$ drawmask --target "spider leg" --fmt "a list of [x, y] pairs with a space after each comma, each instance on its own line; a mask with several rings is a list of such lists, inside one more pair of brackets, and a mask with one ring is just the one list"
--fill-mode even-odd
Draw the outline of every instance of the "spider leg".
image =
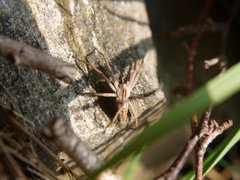
[[105, 57], [104, 53], [99, 50], [99, 49], [95, 47], [95, 49], [103, 58], [108, 71], [109, 72], [111, 77], [113, 81], [114, 86], [117, 87], [118, 87], [118, 82], [115, 78], [115, 76], [109, 63], [108, 59]]
[[111, 122], [104, 128], [104, 133], [108, 127], [113, 123], [116, 122], [117, 119], [119, 115], [124, 107], [123, 105], [122, 107], [118, 109], [118, 110], [114, 116]]
[[129, 83], [130, 88], [130, 92], [136, 84], [138, 79], [143, 65], [144, 59], [139, 60], [141, 61], [139, 66], [137, 70], [137, 64], [136, 60], [134, 63], [134, 67], [133, 71], [131, 71]]
[[80, 92], [79, 94], [88, 96], [92, 96], [105, 97], [116, 97], [116, 94], [114, 93], [102, 93], [88, 92]]
[[116, 88], [114, 84], [112, 84], [112, 82], [100, 71], [97, 67], [96, 68], [94, 64], [81, 60], [77, 60], [80, 62], [85, 64], [90, 67], [98, 74], [104, 79], [113, 91], [114, 92], [116, 92]]
[[135, 111], [133, 106], [131, 102], [129, 100], [128, 104], [129, 102], [129, 110], [131, 114], [132, 114], [135, 121], [136, 127], [137, 129], [138, 125], [138, 119], [136, 113], [136, 111]]
[[152, 95], [161, 89], [159, 88], [156, 89], [151, 91], [147, 93], [141, 94], [130, 94], [132, 95], [128, 98], [132, 100], [133, 99], [142, 99], [148, 97]]

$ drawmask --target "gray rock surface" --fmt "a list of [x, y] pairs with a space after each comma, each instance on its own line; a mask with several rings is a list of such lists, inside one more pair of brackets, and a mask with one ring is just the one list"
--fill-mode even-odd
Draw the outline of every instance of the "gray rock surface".
[[[25, 42], [48, 53], [65, 61], [75, 64], [75, 61], [79, 59], [84, 60], [87, 54], [94, 50], [94, 46], [100, 47], [110, 61], [116, 77], [123, 76], [125, 77], [132, 62], [144, 57], [144, 66], [138, 81], [133, 91], [134, 94], [145, 94], [157, 89], [161, 86], [161, 80], [158, 79], [157, 72], [157, 59], [155, 50], [151, 38], [151, 32], [148, 23], [147, 15], [143, 1], [122, 1], [58, 0], [0, 0], [0, 33], [17, 40]], [[1, 57], [0, 62], [0, 80], [16, 100], [24, 115], [35, 124], [29, 128], [33, 131], [39, 133], [48, 120], [54, 117], [63, 116], [69, 122], [75, 133], [95, 151], [101, 159], [105, 159], [120, 146], [124, 144], [128, 138], [130, 133], [135, 134], [136, 130], [128, 129], [123, 130], [115, 123], [110, 126], [104, 134], [104, 127], [108, 125], [111, 121], [111, 115], [106, 114], [107, 104], [112, 102], [105, 101], [103, 104], [99, 103], [98, 98], [92, 97], [81, 96], [77, 93], [84, 91], [99, 91], [93, 71], [81, 63], [82, 70], [79, 69], [76, 82], [72, 85], [68, 85], [36, 70], [21, 66], [14, 66]], [[138, 116], [164, 99], [163, 92], [160, 90], [150, 96], [132, 101]], [[97, 54], [94, 58], [94, 62], [103, 65], [103, 58]], [[6, 103], [7, 99], [2, 98], [0, 103]], [[107, 71], [102, 68], [105, 73]]]

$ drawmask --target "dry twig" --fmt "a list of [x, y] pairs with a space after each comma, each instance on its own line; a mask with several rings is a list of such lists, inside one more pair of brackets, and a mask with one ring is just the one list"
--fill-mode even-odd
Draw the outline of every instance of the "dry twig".
[[[76, 162], [83, 171], [85, 174], [89, 175], [101, 167], [102, 164], [95, 153], [91, 150], [91, 148], [77, 137], [68, 125], [63, 119], [59, 118], [58, 119], [54, 119], [48, 123], [44, 130], [44, 132], [48, 138], [50, 138], [58, 147], [69, 155], [72, 159], [72, 160]], [[110, 170], [105, 170], [96, 178], [99, 180], [111, 179], [114, 180], [119, 180], [121, 179]]]
[[203, 165], [204, 155], [209, 144], [219, 135], [223, 133], [226, 129], [230, 128], [233, 124], [232, 120], [228, 120], [228, 121], [223, 123], [222, 125], [218, 125], [218, 123], [214, 120], [210, 120], [208, 123], [207, 129], [204, 131], [206, 131], [202, 137], [198, 142], [197, 146], [196, 147], [197, 162], [196, 171], [196, 179], [198, 180], [202, 180], [203, 172]]
[[196, 144], [199, 139], [197, 135], [192, 135], [191, 137], [178, 156], [175, 160], [171, 165], [169, 169], [168, 169], [160, 175], [154, 178], [154, 180], [171, 180], [176, 179], [177, 176], [183, 167], [189, 155], [192, 151]]
[[[14, 117], [13, 113], [9, 110], [0, 105], [0, 120], [5, 123], [7, 124], [13, 129], [14, 133], [18, 135], [18, 137], [22, 139], [23, 141], [27, 139], [31, 139], [33, 142], [37, 143], [42, 150], [46, 152], [46, 154], [47, 154], [55, 160], [62, 166], [64, 170], [71, 173], [74, 177], [77, 177], [77, 175], [68, 168], [55, 154], [38, 139], [35, 135], [30, 132], [18, 122], [14, 119]], [[31, 164], [31, 162], [27, 159], [17, 153], [17, 151], [15, 154], [15, 150], [11, 150], [12, 154], [22, 160], [29, 164]], [[53, 173], [49, 172], [47, 172], [53, 175], [51, 176], [55, 176]], [[45, 171], [50, 171], [46, 169]], [[32, 166], [34, 167], [33, 163]], [[40, 169], [39, 167], [38, 169]]]
[[90, 174], [101, 166], [101, 164], [95, 153], [90, 149], [90, 147], [85, 144], [81, 139], [77, 137], [68, 125], [69, 124], [66, 124], [64, 120], [60, 118], [53, 120], [49, 122], [44, 130], [45, 135], [53, 141], [58, 147], [69, 155], [80, 167], [86, 174]]
[[[194, 124], [194, 128], [193, 129], [195, 130], [181, 152], [169, 168], [164, 172], [160, 175], [154, 178], [156, 180], [172, 180], [177, 178], [177, 176], [183, 167], [189, 155], [195, 146], [196, 150], [196, 155], [197, 163], [196, 174], [197, 180], [201, 180], [202, 179], [203, 159], [205, 153], [208, 146], [218, 135], [222, 134], [222, 132], [232, 126], [233, 122], [229, 120], [222, 125], [219, 126], [215, 120], [210, 120], [210, 117], [212, 109], [211, 106], [203, 115], [201, 119], [198, 123], [196, 119], [193, 120]], [[197, 149], [196, 147], [197, 144]]]
[[159, 176], [155, 177], [155, 180], [160, 180], [167, 179], [169, 180], [176, 179], [177, 176], [183, 167], [189, 155], [192, 151], [195, 146], [199, 140], [204, 134], [205, 132], [203, 129], [203, 127], [205, 127], [206, 122], [209, 118], [211, 113], [211, 107], [209, 110], [204, 113], [198, 126], [196, 116], [193, 117], [193, 119], [194, 124], [192, 124], [195, 130], [192, 134], [186, 145], [185, 145], [183, 149], [177, 157], [169, 168]]
[[9, 173], [7, 173], [11, 178], [12, 179], [27, 179], [26, 177], [19, 166], [15, 160], [9, 152], [7, 148], [2, 139], [0, 139], [0, 157], [1, 161], [4, 166], [5, 170]]
[[189, 35], [202, 33], [213, 32], [218, 32], [223, 30], [224, 26], [224, 24], [216, 23], [209, 19], [204, 24], [188, 25], [182, 26], [178, 28], [175, 30], [169, 32], [165, 35], [164, 36], [157, 39], [157, 41], [164, 40], [172, 39], [182, 37]]
[[30, 46], [23, 43], [18, 42], [14, 40], [1, 35], [0, 36], [0, 55], [4, 56], [13, 63], [26, 65], [39, 70], [57, 78], [67, 83], [73, 83], [75, 80], [76, 74], [77, 72], [74, 65], [53, 57], [48, 54]]

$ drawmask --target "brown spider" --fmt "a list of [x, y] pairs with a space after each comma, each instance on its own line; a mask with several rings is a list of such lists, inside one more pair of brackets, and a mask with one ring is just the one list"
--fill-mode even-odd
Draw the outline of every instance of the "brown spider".
[[135, 111], [131, 102], [130, 103], [130, 98], [138, 98], [141, 96], [135, 95], [131, 95], [132, 90], [136, 84], [140, 74], [140, 71], [143, 65], [143, 60], [142, 58], [139, 66], [137, 70], [137, 61], [134, 62], [133, 67], [130, 71], [130, 75], [129, 80], [125, 83], [121, 83], [117, 81], [108, 61], [105, 56], [101, 51], [96, 48], [94, 49], [103, 57], [105, 65], [110, 76], [110, 78], [109, 78], [93, 64], [92, 63], [80, 60], [79, 61], [86, 64], [86, 65], [90, 67], [99, 75], [104, 79], [109, 86], [113, 92], [114, 93], [100, 93], [86, 92], [82, 92], [79, 94], [90, 96], [111, 97], [112, 97], [116, 98], [117, 108], [118, 109], [112, 121], [108, 124], [106, 128], [108, 127], [119, 118], [119, 120], [121, 127], [126, 127], [126, 126], [128, 122], [128, 112], [132, 115], [135, 120], [136, 126], [137, 128], [138, 126], [138, 120]]

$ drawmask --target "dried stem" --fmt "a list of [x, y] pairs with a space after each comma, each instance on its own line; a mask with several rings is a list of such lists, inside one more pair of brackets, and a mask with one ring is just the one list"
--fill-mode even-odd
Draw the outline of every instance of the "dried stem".
[[[30, 172], [36, 175], [42, 179], [44, 180], [48, 180], [49, 178], [44, 175], [41, 174], [37, 171], [30, 167], [25, 168]], [[57, 180], [57, 178], [55, 179]]]
[[206, 130], [206, 126], [210, 117], [212, 108], [210, 107], [203, 115], [199, 124], [196, 123], [197, 119], [193, 118], [194, 120], [193, 119], [194, 124], [191, 125], [195, 128], [196, 128], [195, 131], [192, 132], [192, 135], [183, 149], [175, 160], [169, 168], [170, 169], [168, 169], [160, 175], [155, 178], [157, 180], [166, 179], [173, 180], [171, 179], [176, 179], [177, 176], [183, 167], [189, 155], [192, 151], [195, 146], [201, 137], [205, 134]]
[[199, 38], [200, 39], [202, 34], [200, 33], [198, 33], [194, 38], [190, 46], [189, 46], [186, 44], [184, 44], [185, 49], [186, 49], [188, 60], [188, 84], [187, 86], [188, 92], [192, 92], [194, 87], [193, 88], [194, 84], [194, 76], [195, 64], [196, 50], [199, 42]]
[[[52, 140], [58, 147], [69, 155], [72, 159], [72, 160], [76, 162], [83, 171], [85, 174], [89, 175], [101, 167], [101, 163], [97, 156], [91, 149], [88, 145], [83, 142], [80, 138], [76, 136], [69, 126], [65, 122], [63, 119], [59, 118], [58, 119], [54, 119], [48, 123], [48, 124], [44, 130], [44, 132], [48, 138], [52, 139]], [[97, 180], [104, 180], [106, 179], [119, 180], [121, 179], [110, 170], [104, 170], [97, 178]]]
[[38, 139], [35, 135], [30, 132], [14, 119], [13, 113], [9, 110], [4, 108], [4, 107], [0, 105], [0, 120], [4, 122], [10, 126], [10, 127], [14, 129], [14, 132], [16, 132], [18, 136], [23, 138], [24, 139], [28, 138], [30, 139], [39, 145], [43, 151], [44, 151], [51, 157], [59, 163], [63, 168], [65, 170], [68, 172], [69, 172], [75, 177], [77, 177], [77, 175], [62, 162], [53, 152]]
[[224, 131], [229, 128], [233, 125], [233, 121], [232, 120], [228, 120], [228, 121], [219, 126], [217, 122], [214, 120], [210, 120], [208, 124], [208, 128], [205, 134], [205, 136], [203, 136], [199, 142], [197, 147], [196, 148], [197, 160], [196, 165], [197, 163], [196, 170], [196, 180], [202, 180], [203, 176], [203, 162], [205, 153], [207, 148], [212, 141], [219, 135], [223, 133], [223, 131]]
[[189, 139], [187, 143], [182, 150], [178, 156], [172, 164], [169, 169], [168, 169], [160, 175], [154, 178], [154, 180], [169, 180], [176, 179], [177, 176], [181, 170], [184, 165], [186, 161], [186, 160], [191, 152], [195, 146], [199, 138], [196, 134]]
[[[188, 63], [188, 82], [187, 89], [188, 87], [188, 92], [192, 92], [194, 87], [194, 78], [195, 60], [196, 54], [199, 41], [202, 36], [203, 32], [202, 31], [198, 31], [198, 32], [194, 38], [193, 39], [190, 45], [185, 44], [185, 48], [187, 53]], [[197, 24], [203, 26], [206, 22], [210, 22], [208, 20], [208, 14], [213, 4], [214, 0], [207, 0], [204, 5], [198, 18], [198, 20]]]
[[225, 130], [232, 126], [233, 123], [230, 119], [229, 121], [224, 123], [223, 125], [219, 126], [215, 120], [210, 120], [211, 110], [212, 112], [212, 107], [210, 107], [203, 115], [201, 119], [197, 125], [195, 126], [195, 122], [193, 126], [195, 130], [185, 146], [181, 152], [169, 168], [164, 172], [160, 175], [154, 178], [154, 180], [172, 180], [177, 178], [177, 176], [183, 167], [189, 155], [195, 146], [196, 146], [196, 161], [197, 159], [196, 176], [199, 178], [196, 180], [201, 180], [203, 167], [203, 158], [206, 151], [206, 149], [211, 142], [219, 135]]
[[[197, 180], [201, 180], [202, 179], [203, 171], [203, 163], [204, 155], [209, 144], [219, 135], [225, 130], [232, 126], [233, 122], [230, 120], [226, 122], [219, 126], [217, 122], [214, 120], [209, 120], [210, 116], [208, 119], [209, 121], [205, 123], [205, 129], [204, 127], [201, 129], [207, 131], [203, 134], [207, 135], [203, 137], [202, 138], [198, 143], [195, 149], [196, 149], [196, 155], [195, 153], [196, 161], [196, 171], [195, 169], [196, 174], [196, 178]], [[226, 47], [226, 42], [230, 28], [234, 18], [236, 15], [240, 7], [240, 4], [238, 0], [235, 0], [232, 6], [230, 14], [222, 33], [221, 51], [220, 56], [209, 60], [205, 60], [204, 63], [204, 68], [207, 69], [217, 64], [219, 64], [220, 68], [220, 72], [219, 75], [220, 75], [225, 72], [225, 71], [227, 67], [227, 61], [225, 53]]]
[[8, 151], [2, 139], [0, 139], [0, 158], [2, 162], [4, 165], [5, 169], [8, 173], [9, 176], [10, 174], [11, 179], [27, 179], [25, 175], [24, 175], [22, 171], [15, 160], [12, 156]]
[[44, 132], [48, 138], [52, 139], [52, 140], [56, 145], [70, 156], [80, 167], [86, 174], [90, 174], [91, 173], [97, 169], [100, 168], [101, 164], [96, 155], [85, 143], [79, 139], [65, 122], [63, 119], [59, 118], [60, 119], [55, 119], [51, 121], [48, 124], [44, 130]]
[[[8, 147], [8, 152], [12, 154], [14, 157], [23, 162], [26, 163], [27, 166], [32, 167], [36, 170], [38, 170], [39, 174], [41, 172], [45, 176], [55, 180], [57, 179], [56, 175], [48, 168], [42, 164], [38, 162], [39, 163], [35, 163], [37, 162], [37, 159], [35, 159], [32, 157], [31, 156], [27, 157], [25, 157], [19, 153], [19, 152], [12, 148]], [[36, 161], [34, 163], [33, 159]], [[28, 158], [30, 157], [31, 157], [32, 158]]]
[[57, 78], [67, 83], [73, 83], [75, 80], [76, 75], [77, 71], [74, 65], [53, 57], [46, 53], [41, 51], [42, 50], [37, 49], [23, 43], [18, 42], [14, 40], [1, 35], [0, 36], [0, 55], [7, 57], [12, 63], [26, 65], [39, 70]]
[[224, 24], [222, 23], [217, 23], [213, 21], [209, 20], [208, 20], [202, 24], [185, 25], [180, 27], [165, 34], [165, 35], [158, 38], [158, 37], [155, 38], [157, 42], [166, 40], [178, 38], [194, 34], [210, 32], [218, 32], [223, 30], [224, 26]]

